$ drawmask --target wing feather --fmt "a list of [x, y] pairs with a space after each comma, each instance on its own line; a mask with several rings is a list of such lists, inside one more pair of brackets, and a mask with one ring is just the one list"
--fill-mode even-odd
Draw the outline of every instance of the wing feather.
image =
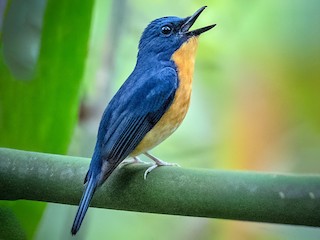
[[[124, 85], [119, 91], [121, 96], [116, 95], [109, 105], [101, 121], [97, 145], [100, 144], [101, 154], [102, 159], [114, 164], [118, 164], [130, 154], [141, 141], [146, 134], [151, 130], [160, 119], [172, 103], [178, 85], [178, 81], [176, 71], [172, 68], [168, 67], [152, 76], [144, 79], [144, 81], [140, 79], [135, 86], [129, 83]], [[126, 93], [126, 97], [122, 96]]]

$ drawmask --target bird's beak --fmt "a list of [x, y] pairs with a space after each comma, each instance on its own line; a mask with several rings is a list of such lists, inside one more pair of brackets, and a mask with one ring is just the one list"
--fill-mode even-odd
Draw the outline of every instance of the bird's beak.
[[191, 16], [186, 18], [186, 22], [181, 26], [180, 33], [187, 35], [188, 37], [197, 36], [211, 29], [217, 25], [215, 24], [213, 24], [205, 27], [190, 31], [189, 30], [192, 26], [196, 20], [200, 15], [206, 7], [205, 5], [198, 10]]

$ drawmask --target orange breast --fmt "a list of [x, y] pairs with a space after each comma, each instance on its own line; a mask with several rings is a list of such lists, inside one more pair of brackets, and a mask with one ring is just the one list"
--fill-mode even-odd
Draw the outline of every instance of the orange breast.
[[192, 83], [194, 68], [195, 56], [197, 48], [198, 42], [198, 37], [193, 37], [186, 42], [172, 55], [172, 59], [175, 63], [177, 67], [178, 71], [179, 81], [179, 86], [176, 91], [175, 96], [173, 102], [167, 111], [162, 117], [156, 125], [146, 135], [130, 156], [136, 156], [151, 149], [160, 143], [173, 133], [176, 130], [183, 120], [188, 110], [190, 101], [190, 97], [192, 89]]

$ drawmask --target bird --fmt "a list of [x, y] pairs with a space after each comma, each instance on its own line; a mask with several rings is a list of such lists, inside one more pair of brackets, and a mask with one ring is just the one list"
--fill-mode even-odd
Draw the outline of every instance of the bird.
[[176, 130], [184, 119], [189, 107], [191, 93], [195, 59], [199, 36], [217, 25], [215, 24], [193, 30], [189, 30], [206, 7], [202, 6], [193, 15], [183, 18], [172, 16], [159, 18], [153, 21], [145, 28], [140, 39], [138, 48], [137, 61], [133, 71], [113, 97], [107, 106], [102, 116], [98, 130], [96, 143], [88, 171], [84, 180], [85, 187], [71, 230], [72, 235], [76, 234], [79, 230], [94, 194], [98, 187], [102, 185], [124, 159], [130, 158], [135, 162], [140, 162], [139, 155], [144, 154], [156, 163], [148, 168], [144, 174], [144, 179], [153, 170], [159, 166], [168, 166], [176, 164], [164, 162], [147, 152], [158, 145]]

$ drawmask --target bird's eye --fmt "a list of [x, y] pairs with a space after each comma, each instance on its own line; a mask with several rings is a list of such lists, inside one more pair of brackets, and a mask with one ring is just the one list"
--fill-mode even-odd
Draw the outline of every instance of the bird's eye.
[[170, 26], [166, 25], [167, 26], [163, 26], [161, 29], [161, 33], [165, 35], [167, 35], [171, 34], [172, 30], [172, 28]]

